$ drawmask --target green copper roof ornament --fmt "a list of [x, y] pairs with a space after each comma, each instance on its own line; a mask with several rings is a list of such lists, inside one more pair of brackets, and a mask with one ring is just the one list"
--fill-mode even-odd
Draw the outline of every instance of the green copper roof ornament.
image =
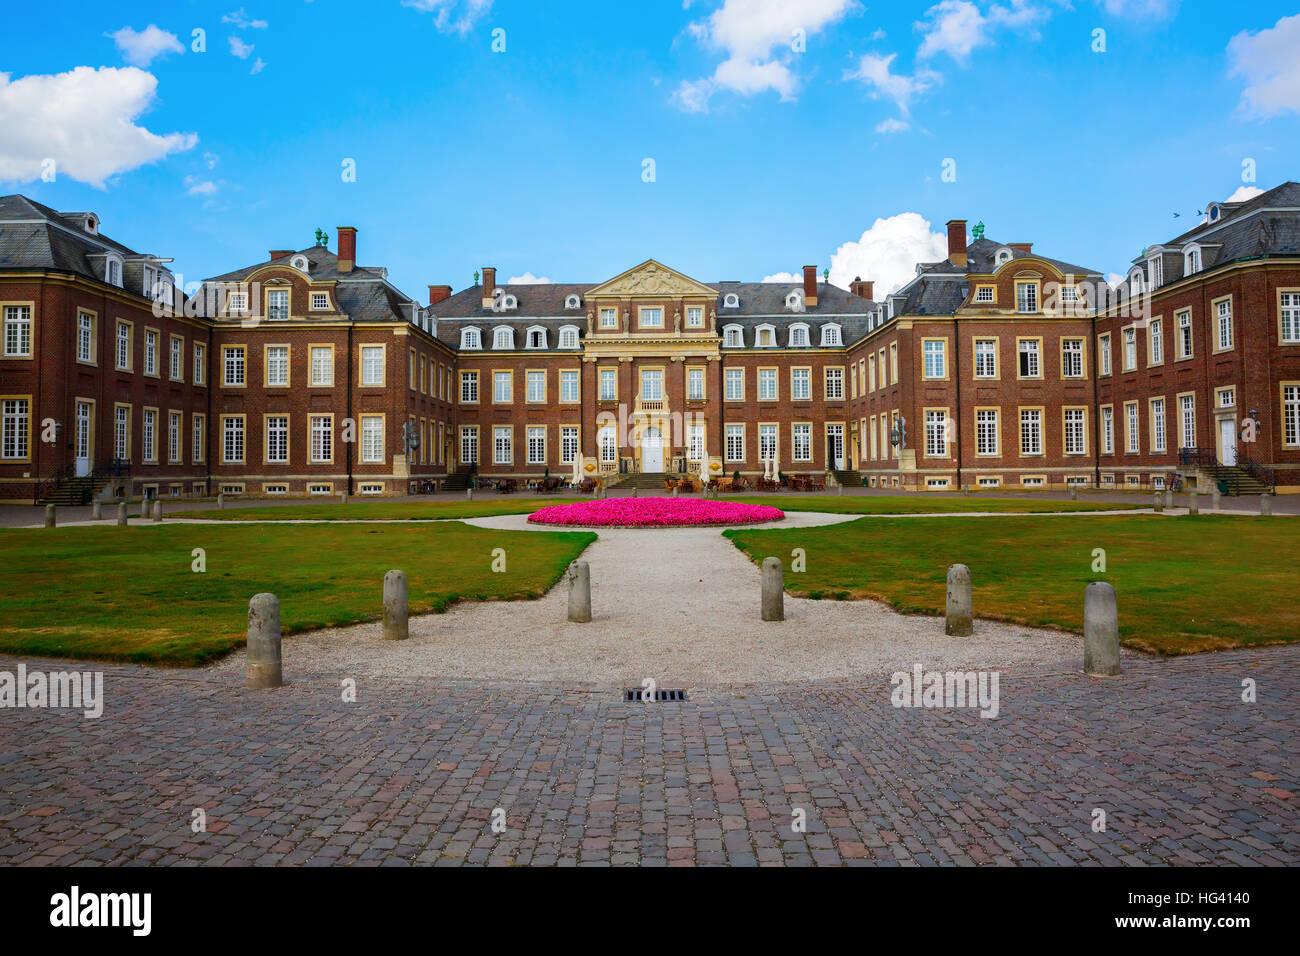
[[477, 286], [480, 280], [480, 274], [478, 270], [475, 270], [473, 274], [474, 285]]
[[328, 241], [328, 235], [322, 228], [317, 228], [315, 232], [316, 246], [326, 246]]
[[979, 241], [984, 237], [985, 229], [985, 224], [981, 221], [972, 228], [972, 234], [975, 241]]
[[823, 281], [828, 283], [829, 275], [829, 268], [823, 268]]

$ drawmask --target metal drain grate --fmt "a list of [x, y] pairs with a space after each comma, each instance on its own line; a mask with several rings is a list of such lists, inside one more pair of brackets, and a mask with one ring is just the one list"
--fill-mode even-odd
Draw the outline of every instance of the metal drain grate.
[[[653, 698], [655, 702], [676, 701], [680, 702], [687, 701], [686, 691], [682, 689], [672, 689], [668, 690], [656, 689]], [[645, 702], [645, 690], [641, 688], [628, 688], [623, 691], [625, 702]]]

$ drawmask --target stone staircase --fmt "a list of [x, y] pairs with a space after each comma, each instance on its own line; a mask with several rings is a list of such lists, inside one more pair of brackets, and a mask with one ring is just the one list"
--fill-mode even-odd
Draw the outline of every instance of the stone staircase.
[[443, 491], [464, 491], [468, 486], [468, 472], [457, 470], [446, 477], [441, 486]]
[[1272, 493], [1273, 489], [1260, 481], [1243, 468], [1236, 466], [1216, 464], [1212, 465], [1201, 465], [1199, 469], [1201, 473], [1209, 477], [1212, 483], [1223, 481], [1227, 482], [1227, 494], [1232, 495], [1246, 495], [1253, 496], [1265, 493]]
[[856, 470], [834, 470], [834, 474], [840, 485], [847, 487], [859, 487], [863, 484], [860, 472]]
[[59, 487], [43, 497], [40, 503], [47, 505], [51, 504], [62, 507], [78, 506], [89, 503], [103, 488], [108, 483], [108, 479], [89, 476], [71, 478], [62, 482]]
[[656, 490], [662, 492], [666, 490], [666, 480], [670, 478], [679, 478], [684, 476], [667, 473], [657, 473], [640, 472], [619, 475], [620, 480], [616, 482], [610, 482], [608, 486], [626, 489], [634, 488], [648, 490]]

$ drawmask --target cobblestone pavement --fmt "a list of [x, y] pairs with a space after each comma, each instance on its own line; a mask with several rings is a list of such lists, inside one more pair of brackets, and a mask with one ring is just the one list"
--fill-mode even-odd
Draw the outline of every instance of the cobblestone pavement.
[[[887, 681], [692, 689], [686, 703], [626, 703], [615, 688], [385, 679], [360, 682], [355, 703], [343, 703], [337, 682], [316, 677], [264, 692], [247, 692], [226, 674], [105, 667], [105, 715], [96, 720], [49, 708], [0, 710], [0, 864], [240, 863], [333, 865], [490, 864], [1189, 864], [1294, 865], [1300, 862], [1296, 785], [1300, 647], [1132, 662], [1121, 680], [1029, 669], [1001, 673], [1000, 716], [982, 720], [974, 710], [893, 708]], [[95, 666], [28, 659], [27, 670]], [[1241, 681], [1257, 681], [1258, 703], [1241, 702]], [[206, 811], [206, 833], [190, 832], [195, 807]], [[1106, 832], [1092, 831], [1095, 808], [1106, 811]], [[807, 832], [792, 831], [795, 810], [806, 811]], [[505, 810], [505, 832], [492, 831], [494, 809]], [[15, 672], [18, 659], [0, 658], [0, 671]]]

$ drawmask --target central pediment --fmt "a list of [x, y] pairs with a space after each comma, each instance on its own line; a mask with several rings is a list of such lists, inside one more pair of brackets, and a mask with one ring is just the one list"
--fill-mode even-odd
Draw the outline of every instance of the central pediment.
[[698, 297], [717, 298], [716, 290], [672, 269], [653, 259], [650, 259], [586, 292], [587, 298], [606, 297], [630, 298], [639, 296]]

